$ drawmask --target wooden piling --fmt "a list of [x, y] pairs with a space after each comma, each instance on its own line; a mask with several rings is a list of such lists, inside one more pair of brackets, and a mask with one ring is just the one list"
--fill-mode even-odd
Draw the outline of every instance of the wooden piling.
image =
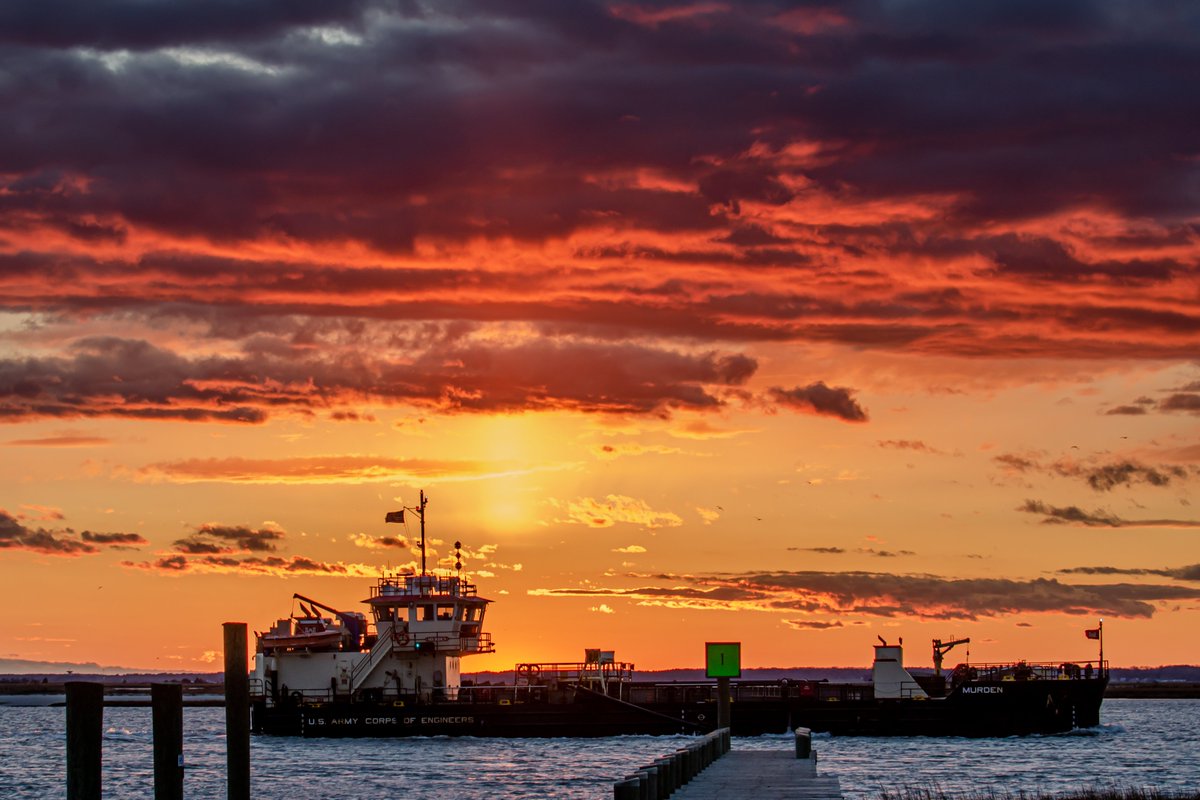
[[153, 740], [154, 800], [183, 800], [183, 780], [184, 779], [182, 685], [156, 683], [151, 685], [151, 697]]
[[631, 777], [614, 784], [614, 800], [640, 800], [641, 796], [640, 781], [637, 777]]
[[660, 795], [659, 790], [659, 769], [655, 766], [647, 766], [640, 769], [639, 773], [646, 776], [646, 783], [643, 792], [643, 797], [647, 800], [659, 800]]
[[717, 729], [729, 728], [731, 724], [731, 696], [730, 679], [727, 677], [720, 677], [717, 679], [718, 697], [718, 708]]
[[67, 782], [67, 800], [101, 800], [101, 776], [103, 721], [103, 685], [99, 683], [72, 681], [65, 684], [66, 698], [66, 729], [67, 747], [66, 760]]
[[224, 677], [227, 745], [228, 800], [250, 800], [250, 743], [249, 690], [247, 660], [247, 627], [245, 623], [224, 623]]
[[810, 728], [799, 727], [794, 730], [795, 742], [795, 754], [797, 759], [805, 759], [809, 758], [812, 752], [812, 736]]

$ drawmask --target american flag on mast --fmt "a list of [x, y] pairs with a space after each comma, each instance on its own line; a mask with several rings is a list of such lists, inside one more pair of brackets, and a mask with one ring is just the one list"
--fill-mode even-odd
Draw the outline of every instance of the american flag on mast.
[[1092, 639], [1097, 640], [1100, 638], [1100, 631], [1099, 627], [1094, 629], [1085, 629], [1085, 635], [1088, 639]]

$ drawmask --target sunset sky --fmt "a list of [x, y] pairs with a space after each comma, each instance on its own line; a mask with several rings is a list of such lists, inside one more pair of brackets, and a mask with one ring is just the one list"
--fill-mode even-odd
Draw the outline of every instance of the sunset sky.
[[505, 669], [520, 661], [575, 661], [600, 646], [645, 669], [701, 665], [705, 640], [742, 641], [744, 666], [867, 665], [877, 636], [906, 639], [909, 665], [930, 665], [930, 638], [971, 637], [971, 660], [1085, 660], [1097, 652], [1083, 632], [1104, 618], [1105, 654], [1115, 666], [1200, 663], [1200, 171], [1196, 78], [1200, 73], [1200, 6], [1193, 2], [954, 0], [687, 2], [560, 0], [8, 0], [0, 8], [0, 602], [0, 658], [206, 672], [220, 668], [221, 622], [243, 621], [257, 631], [291, 611], [293, 591], [354, 611], [382, 569], [413, 565], [418, 526], [384, 525], [384, 515], [428, 492], [433, 559], [445, 566], [456, 538], [489, 609], [497, 653], [468, 659], [463, 669]]

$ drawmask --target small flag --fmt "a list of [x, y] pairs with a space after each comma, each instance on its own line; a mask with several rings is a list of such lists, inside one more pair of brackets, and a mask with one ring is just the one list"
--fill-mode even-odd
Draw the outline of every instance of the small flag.
[[1085, 629], [1085, 636], [1089, 639], [1094, 639], [1096, 640], [1100, 639], [1100, 628], [1094, 629]]
[[404, 523], [404, 510], [392, 512], [387, 512], [385, 519], [385, 523]]

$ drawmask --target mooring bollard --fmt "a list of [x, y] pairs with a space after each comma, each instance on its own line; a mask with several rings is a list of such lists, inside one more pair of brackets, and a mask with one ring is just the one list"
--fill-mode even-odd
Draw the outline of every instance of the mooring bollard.
[[98, 683], [73, 681], [65, 684], [66, 696], [66, 744], [67, 800], [101, 800], [101, 779], [103, 716], [103, 685]]
[[184, 767], [182, 738], [183, 734], [182, 685], [177, 684], [151, 684], [152, 727], [153, 735], [154, 800], [183, 800]]
[[799, 727], [794, 730], [795, 740], [795, 748], [796, 758], [801, 759], [805, 759], [809, 758], [812, 752], [811, 730], [807, 728]]
[[249, 693], [247, 662], [247, 627], [245, 623], [224, 623], [225, 705], [227, 746], [228, 800], [250, 800], [250, 748]]

